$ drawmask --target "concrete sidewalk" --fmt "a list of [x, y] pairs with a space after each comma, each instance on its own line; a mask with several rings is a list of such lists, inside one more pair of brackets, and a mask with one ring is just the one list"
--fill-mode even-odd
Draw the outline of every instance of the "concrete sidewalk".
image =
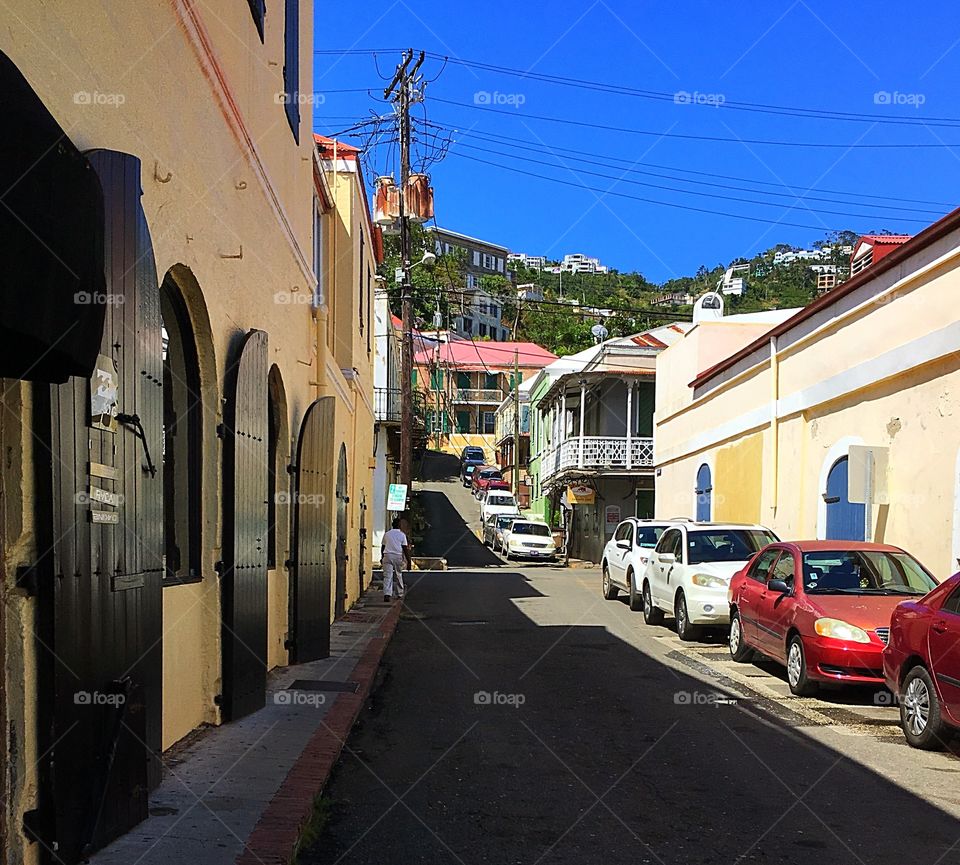
[[[164, 779], [150, 798], [150, 818], [90, 858], [97, 865], [163, 865], [174, 863], [213, 865], [271, 865], [290, 862], [301, 829], [312, 812], [314, 798], [322, 789], [372, 685], [384, 651], [398, 621], [401, 606], [382, 604], [380, 584], [367, 590], [356, 606], [331, 627], [331, 658], [276, 670], [269, 675], [266, 707], [244, 719], [205, 731], [187, 746], [164, 754]], [[342, 691], [310, 690], [311, 682], [351, 683]]]

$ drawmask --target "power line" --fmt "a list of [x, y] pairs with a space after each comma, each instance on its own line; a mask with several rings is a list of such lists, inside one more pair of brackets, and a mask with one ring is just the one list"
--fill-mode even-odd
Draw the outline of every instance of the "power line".
[[[644, 187], [713, 199], [732, 201], [770, 207], [784, 207], [783, 202], [765, 201], [743, 197], [681, 189], [672, 186], [647, 182], [593, 171], [581, 167], [571, 168], [546, 161], [466, 144], [460, 146], [481, 152], [552, 168], [571, 170], [576, 173]], [[815, 206], [805, 208], [806, 210], [824, 214], [844, 216], [860, 219], [891, 219], [895, 218], [899, 221], [928, 225], [930, 220], [901, 216], [895, 217], [889, 214], [853, 213]], [[907, 208], [903, 209], [908, 211], [928, 214], [937, 217], [943, 216], [942, 212]], [[794, 197], [798, 204], [820, 200], [814, 197], [808, 198]], [[858, 206], [870, 206], [888, 209], [896, 209], [890, 205], [863, 205]], [[789, 196], [778, 193], [760, 193], [761, 194]], [[630, 173], [629, 169], [623, 173]], [[744, 190], [754, 192], [757, 190]]]
[[934, 148], [938, 149], [958, 147], [960, 143], [929, 142], [925, 143], [801, 142], [794, 141], [698, 135], [668, 132], [661, 132], [580, 121], [573, 119], [526, 113], [515, 110], [498, 109], [488, 106], [433, 97], [439, 103], [521, 119], [534, 120], [556, 123], [591, 129], [624, 133], [663, 139], [675, 139], [736, 144], [829, 149], [929, 149]]
[[506, 67], [479, 61], [473, 61], [427, 51], [427, 56], [452, 64], [552, 84], [594, 91], [678, 104], [702, 105], [708, 107], [823, 120], [918, 126], [943, 126], [951, 128], [960, 127], [960, 118], [938, 117], [924, 117], [905, 115], [884, 115], [752, 102], [722, 99], [695, 101], [694, 95], [685, 91], [667, 92], [643, 89], [622, 85], [568, 77]]
[[[755, 179], [647, 162], [639, 163], [635, 160], [601, 154], [591, 150], [588, 155], [589, 160], [604, 167], [640, 174], [683, 182], [775, 195], [758, 190], [703, 181], [695, 181], [643, 169], [635, 166], [640, 165], [676, 173], [738, 181], [744, 183], [790, 190], [789, 196], [806, 200], [819, 200], [857, 205], [857, 202], [848, 202], [841, 199], [818, 198], [794, 192], [792, 187], [805, 187], [803, 183], [793, 184]], [[537, 143], [528, 140], [475, 129], [460, 130], [453, 126], [432, 122], [428, 125], [437, 126], [457, 135], [474, 138], [541, 154], [567, 154], [580, 160], [584, 159], [585, 151]], [[954, 208], [954, 203], [888, 196], [850, 191], [818, 188], [814, 191], [835, 195], [912, 204], [923, 204], [937, 207]], [[622, 164], [619, 165], [604, 165], [604, 161]], [[899, 208], [907, 211], [913, 208]], [[916, 212], [934, 212], [920, 210]]]
[[498, 168], [522, 175], [544, 180], [579, 189], [599, 193], [605, 196], [611, 196], [694, 212], [737, 219], [765, 224], [799, 228], [815, 231], [837, 231], [842, 230], [823, 225], [817, 226], [721, 211], [647, 198], [609, 189], [603, 189], [548, 176], [541, 174], [459, 153], [451, 152], [451, 156]]

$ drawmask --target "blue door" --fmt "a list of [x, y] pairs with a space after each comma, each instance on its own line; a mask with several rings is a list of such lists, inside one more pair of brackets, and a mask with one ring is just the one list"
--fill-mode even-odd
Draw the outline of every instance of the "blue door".
[[839, 540], [863, 541], [865, 537], [865, 505], [849, 502], [848, 497], [848, 457], [843, 457], [834, 464], [829, 473], [825, 498], [826, 506], [826, 539]]
[[711, 518], [712, 506], [712, 483], [711, 470], [707, 464], [702, 464], [698, 471], [696, 482], [696, 521], [709, 521]]

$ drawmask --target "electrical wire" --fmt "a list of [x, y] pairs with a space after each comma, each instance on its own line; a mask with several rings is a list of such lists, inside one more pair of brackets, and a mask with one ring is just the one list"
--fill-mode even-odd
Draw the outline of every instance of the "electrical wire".
[[435, 101], [444, 104], [521, 119], [557, 123], [595, 130], [609, 131], [651, 137], [659, 139], [675, 139], [744, 145], [749, 144], [763, 146], [769, 146], [851, 150], [860, 149], [948, 149], [960, 146], [957, 142], [868, 143], [862, 142], [845, 143], [837, 142], [804, 142], [769, 139], [756, 139], [663, 132], [615, 126], [552, 116], [526, 113], [518, 110], [508, 110], [434, 97]]
[[425, 52], [432, 59], [443, 60], [444, 64], [452, 64], [540, 82], [677, 104], [702, 105], [706, 107], [800, 117], [809, 119], [920, 126], [946, 126], [951, 128], [960, 127], [960, 118], [940, 117], [924, 117], [905, 115], [884, 115], [752, 102], [731, 100], [694, 102], [691, 94], [681, 91], [671, 93], [537, 72], [520, 70], [489, 63], [444, 55], [434, 52]]
[[[598, 164], [602, 166], [665, 179], [752, 192], [764, 191], [703, 181], [689, 181], [682, 177], [676, 177], [637, 167], [639, 165], [664, 171], [720, 179], [790, 190], [791, 197], [840, 203], [858, 204], [840, 199], [816, 199], [812, 196], [798, 195], [793, 189], [807, 187], [804, 183], [794, 184], [750, 178], [647, 162], [639, 163], [635, 160], [596, 153], [592, 148], [587, 155], [583, 149], [577, 150], [558, 146], [539, 144], [533, 141], [475, 129], [459, 130], [455, 127], [430, 121], [430, 125], [441, 127], [454, 135], [464, 136], [542, 154], [567, 154], [580, 160], [587, 157], [592, 164]], [[904, 198], [845, 190], [823, 189], [817, 188], [817, 192], [841, 196], [925, 205], [947, 208], [955, 207], [954, 203], [921, 199]], [[622, 163], [619, 165], [605, 165], [605, 162]]]

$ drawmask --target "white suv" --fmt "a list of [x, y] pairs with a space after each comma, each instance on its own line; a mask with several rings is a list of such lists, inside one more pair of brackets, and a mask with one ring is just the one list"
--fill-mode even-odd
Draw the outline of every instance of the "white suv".
[[690, 522], [673, 525], [662, 534], [647, 564], [642, 587], [642, 600], [645, 623], [652, 625], [661, 623], [665, 613], [672, 614], [676, 621], [676, 630], [681, 640], [688, 641], [696, 638], [700, 625], [729, 625], [728, 586], [733, 575], [745, 566], [752, 555], [768, 544], [780, 540], [768, 529], [758, 525], [703, 523]]
[[491, 490], [485, 492], [482, 499], [481, 512], [481, 522], [485, 522], [493, 515], [508, 515], [520, 518], [520, 512], [516, 500], [510, 491], [503, 490]]
[[602, 569], [602, 584], [604, 599], [615, 600], [622, 589], [629, 595], [631, 610], [638, 611], [642, 608], [641, 585], [649, 557], [664, 531], [676, 523], [670, 521], [629, 518], [619, 524], [604, 549], [601, 563]]

